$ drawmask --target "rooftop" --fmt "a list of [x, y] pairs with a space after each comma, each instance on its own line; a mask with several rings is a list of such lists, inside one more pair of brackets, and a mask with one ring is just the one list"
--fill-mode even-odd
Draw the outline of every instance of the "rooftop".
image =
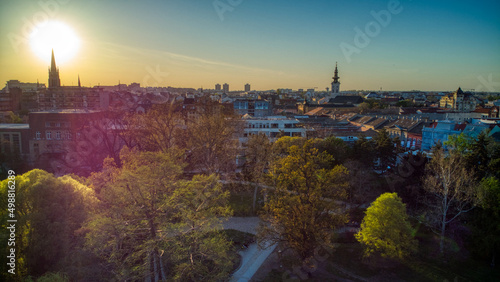
[[0, 123], [0, 129], [10, 129], [14, 130], [25, 129], [29, 129], [29, 124], [16, 124], [4, 123]]
[[56, 109], [54, 110], [50, 110], [34, 112], [31, 112], [30, 115], [33, 114], [43, 114], [50, 113], [69, 114], [79, 114], [94, 113], [98, 113], [103, 111], [96, 110], [92, 110], [74, 109]]

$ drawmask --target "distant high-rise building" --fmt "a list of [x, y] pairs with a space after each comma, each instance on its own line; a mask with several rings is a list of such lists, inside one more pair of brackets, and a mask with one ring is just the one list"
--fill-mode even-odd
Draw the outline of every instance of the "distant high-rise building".
[[51, 66], [49, 70], [49, 79], [48, 84], [49, 82], [49, 88], [58, 87], [62, 86], [61, 85], [60, 83], [59, 70], [56, 66], [54, 54], [54, 52], [52, 49]]
[[338, 73], [337, 62], [335, 68], [333, 80], [331, 86], [332, 84], [331, 92], [332, 96], [337, 96], [340, 91], [340, 85]]
[[217, 83], [215, 86], [215, 90], [220, 91], [221, 89], [221, 85]]
[[223, 85], [223, 91], [224, 93], [228, 93], [229, 91], [229, 84], [225, 83]]
[[251, 88], [250, 84], [246, 83], [248, 84], [245, 84], [245, 92], [249, 92], [251, 89]]

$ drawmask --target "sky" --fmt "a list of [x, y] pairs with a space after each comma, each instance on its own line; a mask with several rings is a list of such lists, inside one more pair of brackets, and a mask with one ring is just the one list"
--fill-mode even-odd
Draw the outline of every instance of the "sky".
[[[318, 0], [314, 1], [282, 0], [142, 0], [60, 0], [18, 1], [0, 0], [0, 85], [11, 79], [29, 82], [47, 83], [50, 54], [40, 55], [40, 42], [34, 43], [33, 31], [51, 22], [57, 22], [72, 30], [79, 43], [71, 44], [73, 37], [60, 31], [41, 38], [59, 36], [55, 56], [63, 85], [77, 85], [79, 75], [83, 86], [127, 84], [137, 82], [144, 86], [165, 86], [213, 89], [216, 83], [228, 83], [231, 90], [242, 90], [247, 82], [257, 91], [282, 88], [323, 90], [330, 85], [337, 62], [342, 90], [393, 90], [453, 91], [460, 87], [467, 90], [500, 92], [500, 2], [496, 0], [469, 1], [395, 0]], [[65, 57], [66, 51], [73, 54], [73, 58]]]

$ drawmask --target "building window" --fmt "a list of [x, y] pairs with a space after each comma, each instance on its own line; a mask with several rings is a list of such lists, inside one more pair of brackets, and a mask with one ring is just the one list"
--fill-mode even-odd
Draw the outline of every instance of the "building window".
[[37, 131], [35, 137], [36, 140], [40, 140], [41, 138], [41, 132], [39, 131]]
[[52, 139], [51, 134], [50, 130], [49, 132], [48, 130], [46, 133], [46, 138], [47, 140], [51, 140]]
[[4, 153], [7, 151], [10, 151], [10, 134], [0, 134], [0, 138], [1, 152]]
[[56, 137], [54, 137], [58, 140], [62, 139], [61, 138], [61, 132], [59, 131], [56, 132]]
[[72, 140], [72, 136], [71, 132], [67, 132], [66, 135], [66, 139], [68, 140]]

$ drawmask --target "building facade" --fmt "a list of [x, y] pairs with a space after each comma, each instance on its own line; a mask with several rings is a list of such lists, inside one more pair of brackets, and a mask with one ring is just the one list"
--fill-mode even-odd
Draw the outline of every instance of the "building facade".
[[470, 93], [463, 92], [461, 88], [458, 88], [458, 90], [451, 94], [446, 95], [441, 98], [440, 103], [440, 108], [450, 108], [455, 111], [462, 112], [470, 112], [475, 110], [477, 105], [476, 98]]
[[306, 128], [298, 126], [301, 122], [298, 120], [293, 118], [289, 118], [282, 116], [272, 116], [260, 118], [255, 117], [245, 116], [243, 119], [245, 123], [244, 130], [244, 139], [252, 135], [264, 134], [270, 138], [277, 138], [281, 136], [302, 137], [306, 137]]
[[264, 117], [272, 115], [272, 107], [273, 107], [272, 103], [266, 100], [256, 100], [244, 99], [240, 99], [233, 102], [234, 113], [238, 115], [249, 115], [253, 117]]

